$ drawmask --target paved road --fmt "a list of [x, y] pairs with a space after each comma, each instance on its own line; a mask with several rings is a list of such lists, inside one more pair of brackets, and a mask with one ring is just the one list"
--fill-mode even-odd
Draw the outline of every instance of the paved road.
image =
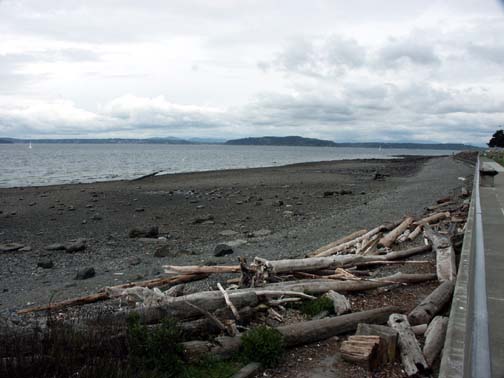
[[480, 193], [483, 227], [485, 251], [488, 306], [490, 343], [492, 364], [492, 378], [504, 378], [504, 262], [504, 172], [504, 168], [496, 163], [489, 163], [484, 160], [485, 165], [493, 165], [493, 168], [500, 172], [495, 178], [495, 186], [491, 188], [481, 187]]

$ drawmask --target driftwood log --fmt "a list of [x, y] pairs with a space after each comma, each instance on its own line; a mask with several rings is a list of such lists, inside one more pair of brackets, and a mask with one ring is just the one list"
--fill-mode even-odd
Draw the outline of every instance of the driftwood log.
[[425, 333], [425, 342], [423, 350], [423, 353], [428, 364], [431, 366], [438, 356], [443, 348], [448, 324], [448, 317], [436, 316], [431, 322], [428, 327]]
[[438, 233], [434, 231], [427, 224], [424, 228], [424, 232], [426, 236], [430, 241], [436, 254], [436, 269], [439, 281], [443, 281], [447, 280], [451, 281], [456, 279], [456, 268], [455, 253], [449, 237]]
[[454, 288], [454, 283], [450, 281], [445, 281], [440, 285], [430, 294], [416, 307], [409, 313], [408, 318], [411, 325], [428, 324], [435, 315], [451, 300]]
[[402, 364], [407, 375], [410, 376], [415, 376], [429, 372], [429, 367], [426, 361], [406, 316], [401, 314], [392, 314], [387, 322], [389, 326], [398, 332], [398, 342]]
[[409, 228], [413, 221], [413, 218], [409, 217], [407, 217], [403, 222], [391, 231], [381, 239], [380, 240], [378, 244], [379, 245], [387, 248], [391, 246], [402, 233]]
[[414, 223], [416, 225], [427, 225], [433, 223], [434, 223], [445, 218], [449, 218], [450, 216], [450, 212], [440, 212], [442, 213], [437, 213], [424, 218]]
[[[110, 295], [104, 288], [101, 292], [94, 294], [79, 297], [57, 302], [51, 303], [47, 305], [32, 307], [24, 309], [18, 311], [17, 314], [25, 314], [33, 312], [59, 310], [67, 307], [87, 304], [110, 299]], [[110, 287], [110, 289], [124, 289], [137, 286], [151, 288], [159, 286], [163, 286], [174, 285], [203, 279], [208, 277], [208, 274], [184, 274], [186, 275], [181, 275], [169, 277], [164, 277], [143, 281], [131, 282]]]
[[373, 236], [377, 234], [385, 229], [385, 225], [381, 225], [352, 240], [336, 245], [321, 252], [313, 256], [316, 257], [324, 257], [333, 255], [343, 251], [365, 240], [369, 240]]
[[350, 234], [337, 240], [319, 248], [318, 249], [307, 254], [307, 257], [311, 257], [316, 256], [321, 253], [347, 242], [351, 241], [367, 233], [368, 231], [367, 229], [364, 229], [357, 231]]
[[[384, 323], [391, 314], [399, 309], [396, 307], [390, 306], [377, 309], [348, 314], [335, 317], [296, 323], [276, 328], [283, 336], [286, 347], [292, 347], [306, 344], [326, 339], [337, 335], [355, 330], [358, 324], [362, 322], [377, 323]], [[205, 355], [211, 355], [216, 358], [227, 358], [239, 350], [241, 343], [241, 336], [233, 337], [223, 337], [216, 338], [215, 343], [204, 341], [192, 341], [183, 343], [183, 352], [186, 360], [191, 361], [197, 361]]]
[[372, 324], [360, 323], [357, 328], [356, 335], [371, 335], [380, 336], [381, 340], [379, 354], [382, 358], [381, 362], [384, 364], [386, 363], [395, 361], [396, 357], [397, 347], [397, 339], [398, 335], [397, 331], [387, 326], [382, 325]]
[[347, 361], [361, 366], [368, 370], [372, 371], [384, 363], [383, 355], [380, 355], [380, 349], [383, 350], [382, 343], [380, 336], [370, 335], [357, 335], [355, 336], [351, 336], [342, 343], [339, 351], [342, 358]]

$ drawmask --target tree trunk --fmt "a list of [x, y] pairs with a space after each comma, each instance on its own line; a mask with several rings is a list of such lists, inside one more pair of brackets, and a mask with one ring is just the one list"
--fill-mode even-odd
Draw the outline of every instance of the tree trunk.
[[454, 288], [454, 283], [450, 281], [445, 281], [440, 285], [430, 294], [416, 307], [412, 310], [408, 316], [409, 322], [413, 325], [428, 324], [433, 317], [451, 300]]
[[414, 376], [430, 372], [429, 367], [424, 357], [406, 316], [401, 314], [391, 314], [387, 324], [398, 332], [398, 342], [402, 363], [405, 371], [408, 376]]
[[431, 366], [443, 348], [448, 324], [448, 317], [436, 316], [429, 325], [425, 333], [425, 342], [423, 350], [423, 353], [428, 364]]

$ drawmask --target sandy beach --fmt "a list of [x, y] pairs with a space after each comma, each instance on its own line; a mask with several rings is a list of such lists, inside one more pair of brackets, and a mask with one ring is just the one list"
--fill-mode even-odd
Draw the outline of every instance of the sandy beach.
[[[474, 168], [451, 157], [408, 157], [394, 160], [354, 160], [298, 164], [281, 167], [179, 174], [148, 178], [138, 181], [122, 181], [42, 187], [0, 189], [0, 244], [18, 243], [26, 248], [0, 253], [0, 310], [5, 314], [27, 306], [94, 292], [105, 286], [136, 280], [153, 278], [162, 274], [162, 264], [226, 264], [236, 262], [237, 256], [274, 258], [299, 257], [329, 242], [358, 229], [373, 227], [386, 221], [395, 221], [406, 215], [418, 215], [439, 198], [459, 192], [464, 183], [460, 178], [470, 179]], [[129, 233], [133, 228], [158, 227], [159, 235], [155, 238], [130, 238]], [[214, 249], [220, 243], [230, 243], [234, 253], [220, 257], [214, 257]], [[75, 279], [78, 271], [93, 267], [96, 275], [87, 279]], [[80, 238], [85, 239], [85, 248], [79, 245]], [[384, 175], [376, 181], [375, 174]]]

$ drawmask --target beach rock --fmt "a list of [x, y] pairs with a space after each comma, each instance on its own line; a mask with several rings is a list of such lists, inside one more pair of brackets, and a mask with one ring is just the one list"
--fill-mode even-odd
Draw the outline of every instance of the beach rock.
[[254, 237], [263, 237], [271, 234], [272, 232], [271, 230], [267, 229], [262, 229], [255, 231], [251, 233], [251, 236]]
[[238, 232], [231, 230], [224, 230], [220, 232], [219, 235], [222, 236], [226, 237], [233, 236], [238, 234]]
[[94, 214], [91, 219], [95, 221], [98, 221], [103, 219], [101, 215], [97, 213], [98, 214]]
[[45, 250], [49, 251], [53, 251], [64, 250], [66, 249], [65, 245], [64, 245], [60, 243], [54, 243], [45, 247]]
[[284, 205], [284, 202], [281, 200], [277, 200], [273, 202], [273, 206], [278, 207], [280, 207]]
[[194, 224], [204, 224], [202, 223], [209, 224], [204, 222], [213, 222], [214, 218], [213, 215], [207, 214], [208, 215], [201, 216], [194, 219], [191, 223]]
[[37, 267], [40, 267], [44, 269], [50, 269], [54, 267], [54, 264], [52, 260], [47, 259], [43, 259], [39, 261], [38, 260]]
[[18, 250], [20, 252], [28, 252], [32, 251], [32, 248], [29, 246], [25, 246]]
[[66, 252], [69, 253], [79, 252], [80, 251], [85, 250], [86, 246], [86, 239], [82, 238], [80, 238], [73, 241], [66, 245]]
[[227, 245], [233, 248], [235, 248], [248, 243], [247, 240], [241, 239], [235, 239], [237, 240], [233, 240], [225, 243], [227, 244]]
[[76, 280], [83, 280], [91, 278], [95, 276], [96, 274], [95, 270], [93, 267], [89, 267], [78, 271], [75, 277]]
[[135, 266], [140, 264], [142, 260], [137, 256], [132, 256], [127, 259], [128, 264], [132, 266]]
[[221, 257], [226, 255], [233, 254], [234, 252], [233, 248], [227, 244], [223, 244], [223, 243], [217, 245], [214, 250], [214, 256], [217, 257]]
[[0, 244], [0, 252], [11, 252], [19, 250], [23, 248], [24, 246], [23, 244], [17, 243], [7, 243], [5, 244]]
[[128, 234], [130, 238], [157, 238], [159, 234], [159, 230], [158, 226], [148, 226], [150, 227], [142, 228], [134, 228], [130, 230]]
[[137, 208], [136, 207], [135, 212], [143, 212], [146, 210], [143, 208]]
[[334, 191], [324, 191], [323, 196], [325, 198], [329, 197], [334, 196], [335, 193], [336, 195], [336, 192]]
[[173, 253], [170, 246], [166, 245], [159, 247], [154, 253], [154, 257], [157, 257], [162, 258], [170, 256]]
[[350, 190], [341, 190], [337, 193], [340, 195], [350, 195], [354, 193]]

